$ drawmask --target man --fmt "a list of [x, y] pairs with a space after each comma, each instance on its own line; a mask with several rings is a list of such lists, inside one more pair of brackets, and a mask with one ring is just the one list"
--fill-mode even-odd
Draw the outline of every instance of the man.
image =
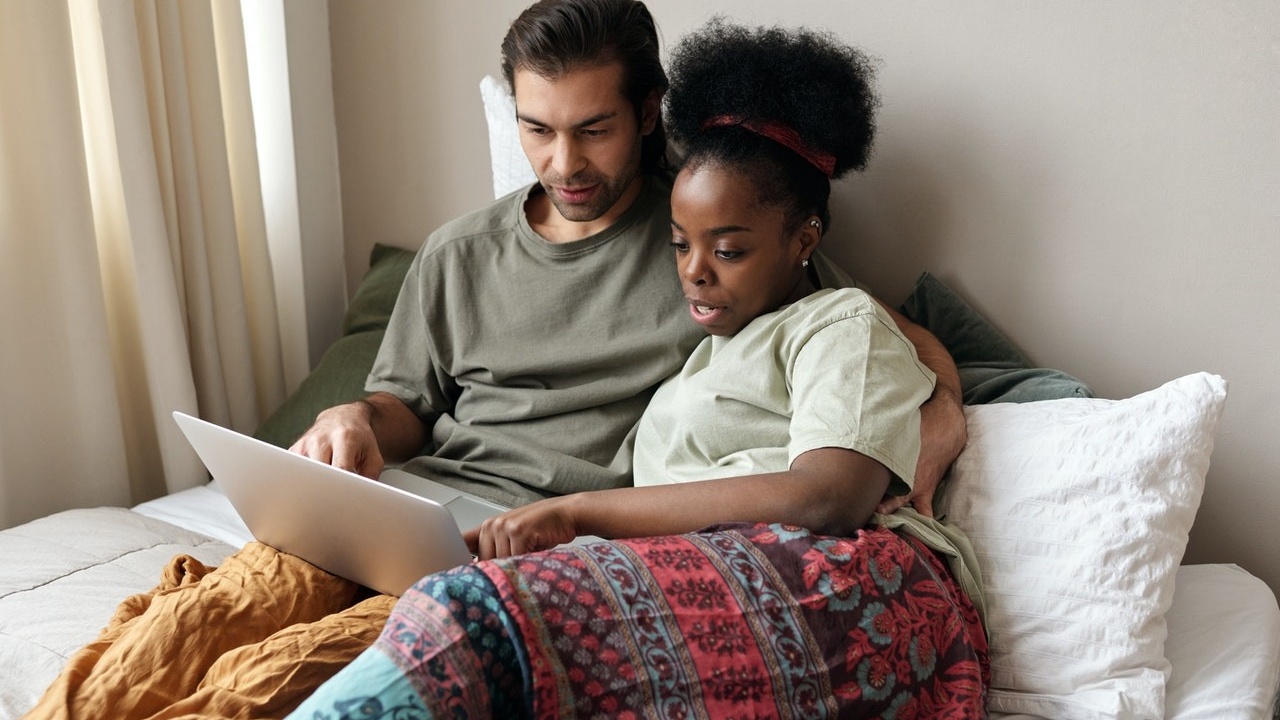
[[[407, 277], [382, 348], [366, 385], [367, 399], [326, 410], [292, 448], [303, 454], [375, 478], [388, 461], [509, 506], [555, 495], [629, 485], [632, 433], [647, 401], [660, 382], [678, 369], [702, 335], [687, 318], [670, 248], [669, 178], [664, 171], [665, 141], [660, 104], [668, 83], [660, 62], [656, 28], [644, 3], [633, 0], [544, 0], [527, 9], [514, 22], [502, 45], [504, 75], [514, 91], [522, 145], [540, 182], [444, 226], [428, 239]], [[938, 375], [937, 391], [922, 409], [924, 444], [913, 497], [885, 500], [884, 512], [910, 501], [928, 516], [936, 483], [966, 441], [958, 378], [950, 357], [930, 333], [894, 314], [924, 363]]]

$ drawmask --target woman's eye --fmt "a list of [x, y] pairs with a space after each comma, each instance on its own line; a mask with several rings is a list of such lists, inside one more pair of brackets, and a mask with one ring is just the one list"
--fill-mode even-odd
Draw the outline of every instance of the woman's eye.
[[716, 250], [715, 253], [717, 257], [726, 260], [733, 260], [738, 258], [743, 255], [743, 251], [725, 250]]
[[687, 242], [677, 239], [672, 239], [669, 244], [679, 253], [682, 253], [687, 251], [689, 247]]

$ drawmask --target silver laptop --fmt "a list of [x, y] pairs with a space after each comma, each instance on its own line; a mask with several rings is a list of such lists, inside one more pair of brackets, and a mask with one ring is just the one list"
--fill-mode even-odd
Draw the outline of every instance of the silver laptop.
[[382, 475], [383, 483], [325, 464], [177, 411], [173, 417], [257, 541], [299, 557], [329, 572], [384, 593], [398, 596], [425, 575], [472, 561], [460, 532], [504, 511], [505, 507], [393, 468]]

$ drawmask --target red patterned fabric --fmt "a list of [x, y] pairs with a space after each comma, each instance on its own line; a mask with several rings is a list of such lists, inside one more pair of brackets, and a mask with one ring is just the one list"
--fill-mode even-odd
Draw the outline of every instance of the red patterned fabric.
[[424, 579], [401, 599], [375, 647], [318, 692], [300, 711], [325, 713], [357, 707], [412, 708], [416, 717], [801, 718], [841, 717], [922, 718], [983, 718], [989, 670], [985, 637], [976, 612], [935, 554], [915, 541], [883, 528], [861, 531], [851, 538], [825, 537], [778, 525], [731, 525], [688, 535], [597, 543], [479, 564]]

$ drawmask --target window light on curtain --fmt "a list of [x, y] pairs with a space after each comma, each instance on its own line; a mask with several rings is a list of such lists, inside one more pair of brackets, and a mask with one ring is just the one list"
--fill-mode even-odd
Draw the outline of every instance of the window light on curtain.
[[287, 77], [282, 2], [251, 2], [253, 50], [246, 44], [246, 15], [236, 0], [5, 0], [0, 3], [0, 347], [0, 527], [69, 507], [99, 504], [127, 505], [203, 482], [207, 476], [170, 419], [172, 410], [192, 412], [224, 425], [250, 431], [275, 406], [308, 367], [296, 198], [281, 215], [264, 204], [262, 166], [275, 167], [271, 195], [279, 202], [279, 178], [288, 176], [293, 150], [262, 160], [256, 123], [281, 124], [278, 115], [255, 116], [249, 71]]

